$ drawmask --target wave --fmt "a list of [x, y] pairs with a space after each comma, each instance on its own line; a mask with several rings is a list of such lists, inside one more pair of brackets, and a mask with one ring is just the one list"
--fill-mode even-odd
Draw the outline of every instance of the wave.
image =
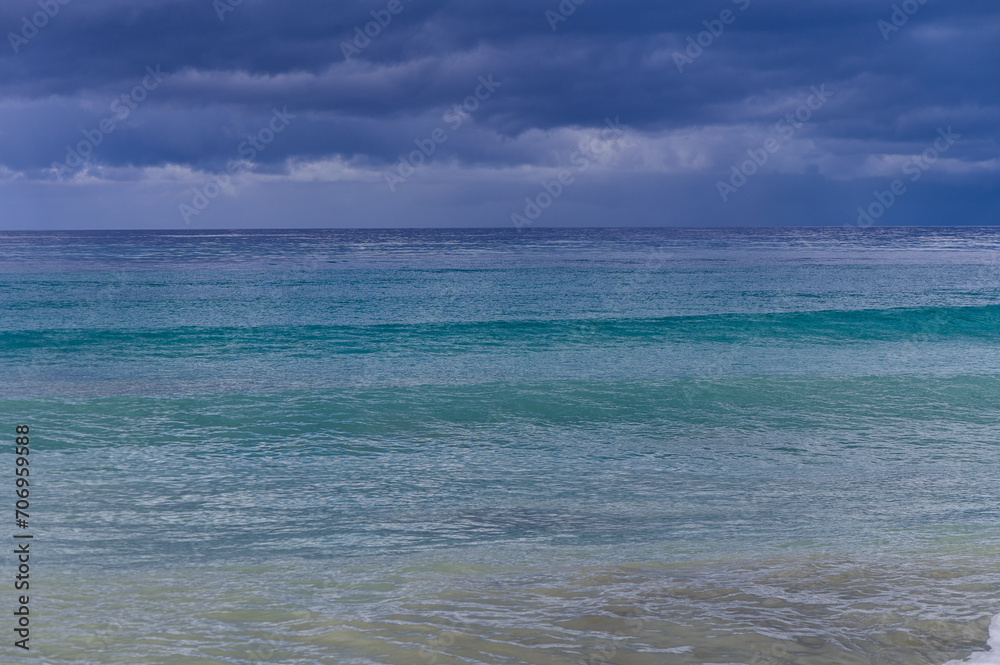
[[161, 352], [211, 352], [223, 344], [228, 352], [255, 353], [301, 351], [346, 354], [401, 350], [448, 353], [476, 348], [529, 345], [533, 348], [621, 343], [642, 344], [682, 343], [783, 344], [844, 344], [877, 341], [933, 341], [955, 339], [994, 341], [1000, 339], [1000, 305], [970, 307], [938, 307], [842, 310], [783, 313], [753, 313], [635, 318], [467, 321], [351, 324], [179, 326], [175, 327], [116, 329], [95, 327], [0, 331], [0, 354], [46, 347], [68, 350], [97, 346], [140, 355]]
[[[1000, 414], [1000, 377], [977, 376], [949, 377], [730, 377], [712, 380], [682, 378], [663, 381], [596, 382], [572, 381], [336, 388], [253, 394], [200, 394], [168, 385], [155, 394], [108, 395], [107, 385], [86, 398], [78, 388], [74, 397], [26, 398], [23, 394], [0, 400], [0, 412], [15, 413], [26, 421], [46, 422], [56, 441], [91, 446], [121, 437], [101, 429], [127, 423], [150, 423], [143, 441], [170, 440], [172, 433], [191, 427], [222, 440], [266, 441], [279, 431], [303, 442], [334, 442], [345, 451], [363, 454], [430, 442], [454, 442], [464, 446], [476, 440], [491, 447], [533, 448], [595, 445], [595, 455], [612, 440], [628, 457], [651, 441], [680, 445], [695, 439], [728, 442], [757, 441], [782, 455], [810, 455], [827, 440], [837, 449], [920, 452], [941, 449], [944, 456], [967, 444], [966, 458], [986, 459], [995, 454], [991, 442]], [[87, 435], [72, 434], [82, 427]], [[276, 429], [275, 417], [284, 424]]]

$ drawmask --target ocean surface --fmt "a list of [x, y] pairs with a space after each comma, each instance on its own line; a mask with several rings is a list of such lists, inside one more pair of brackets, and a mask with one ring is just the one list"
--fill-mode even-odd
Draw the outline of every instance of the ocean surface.
[[941, 664], [950, 661], [999, 662], [1000, 595], [1000, 229], [835, 229], [734, 230], [547, 230], [0, 233], [0, 440], [0, 494], [13, 510], [14, 425], [31, 426], [32, 517], [31, 652], [13, 648], [14, 556], [0, 554], [0, 663], [432, 665]]

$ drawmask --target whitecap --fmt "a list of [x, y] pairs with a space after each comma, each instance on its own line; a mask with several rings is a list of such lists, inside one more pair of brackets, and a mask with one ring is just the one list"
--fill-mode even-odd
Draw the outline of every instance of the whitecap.
[[956, 660], [949, 661], [943, 665], [1000, 665], [1000, 614], [993, 617], [989, 628], [989, 635], [987, 643], [991, 650], [984, 652], [978, 652], [973, 654], [968, 658], [962, 661]]

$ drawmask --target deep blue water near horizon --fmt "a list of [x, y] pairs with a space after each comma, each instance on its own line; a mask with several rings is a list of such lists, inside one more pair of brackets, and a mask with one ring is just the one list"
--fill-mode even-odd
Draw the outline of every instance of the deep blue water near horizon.
[[540, 663], [941, 663], [985, 649], [990, 618], [1000, 612], [1000, 443], [1000, 228], [804, 228], [800, 229], [322, 230], [0, 233], [0, 411], [12, 442], [14, 424], [32, 426], [32, 506], [36, 545], [31, 654], [0, 646], [0, 663]]

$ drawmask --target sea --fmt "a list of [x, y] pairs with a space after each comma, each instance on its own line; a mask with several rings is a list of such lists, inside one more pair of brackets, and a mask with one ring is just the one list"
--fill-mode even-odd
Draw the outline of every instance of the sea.
[[[0, 500], [8, 517], [0, 529], [0, 664], [297, 665], [775, 665], [1000, 663], [1000, 231], [996, 228], [844, 228], [761, 229], [283, 230], [0, 233]], [[30, 427], [30, 525], [15, 526], [15, 427]], [[15, 590], [14, 535], [31, 534], [30, 592]], [[15, 647], [18, 596], [30, 595], [30, 650]]]

